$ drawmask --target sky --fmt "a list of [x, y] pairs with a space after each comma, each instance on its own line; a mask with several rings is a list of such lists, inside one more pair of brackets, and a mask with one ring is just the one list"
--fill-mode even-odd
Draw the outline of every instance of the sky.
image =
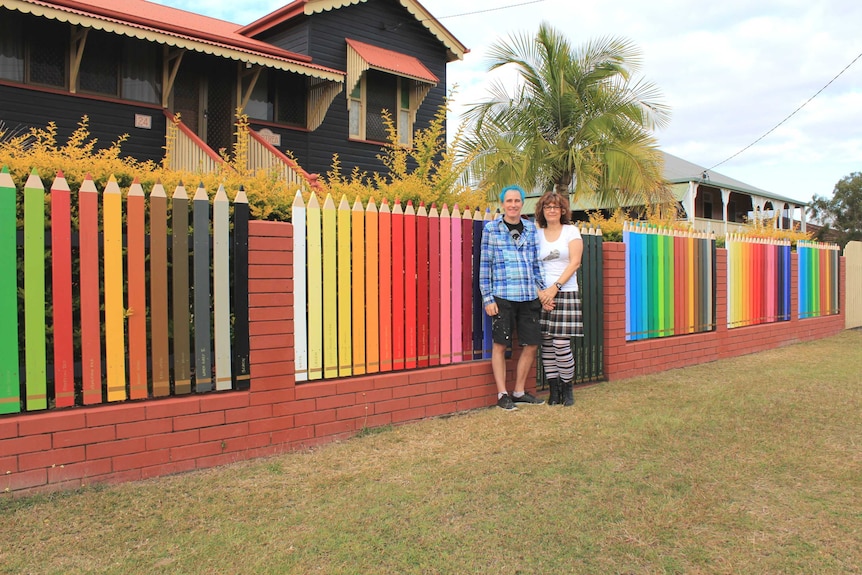
[[[656, 85], [671, 113], [669, 125], [654, 133], [662, 150], [769, 192], [807, 203], [816, 195], [831, 198], [838, 180], [862, 169], [862, 37], [859, 33], [862, 7], [860, 0], [725, 0], [721, 2], [698, 0], [618, 0], [611, 2], [569, 0], [420, 0], [421, 4], [467, 48], [470, 53], [447, 67], [447, 85], [456, 86], [448, 128], [453, 131], [464, 108], [488, 98], [487, 50], [490, 45], [516, 35], [535, 35], [542, 22], [547, 22], [577, 47], [608, 36], [630, 40], [642, 54], [639, 77]], [[289, 0], [156, 0], [162, 4], [246, 25], [286, 4]], [[513, 76], [500, 72], [506, 82]]]

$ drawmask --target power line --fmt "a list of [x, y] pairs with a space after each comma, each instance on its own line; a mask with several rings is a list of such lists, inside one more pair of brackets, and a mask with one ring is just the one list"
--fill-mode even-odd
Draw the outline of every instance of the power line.
[[437, 20], [460, 17], [479, 14], [502, 10], [524, 6], [543, 2], [546, 0], [533, 0], [525, 2], [492, 8], [457, 14], [434, 18]]
[[807, 105], [830, 85], [838, 78], [846, 72], [852, 65], [862, 57], [862, 52], [847, 65], [813, 95], [791, 113], [772, 128], [748, 145], [729, 157], [708, 169], [707, 172], [713, 170], [717, 167], [729, 161], [752, 147], [782, 125], [803, 108]]

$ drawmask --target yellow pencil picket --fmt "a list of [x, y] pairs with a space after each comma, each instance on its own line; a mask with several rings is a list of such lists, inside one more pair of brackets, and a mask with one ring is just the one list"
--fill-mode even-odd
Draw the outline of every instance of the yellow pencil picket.
[[321, 210], [315, 194], [312, 192], [306, 210], [307, 246], [307, 261], [308, 337], [308, 380], [314, 380], [321, 379], [323, 375], [323, 314], [322, 271]]
[[365, 297], [365, 214], [361, 203], [357, 197], [353, 205], [351, 223], [352, 245], [352, 346], [352, 370], [354, 375], [361, 375], [366, 373], [366, 361], [365, 352], [366, 348]]
[[336, 226], [337, 218], [336, 207], [332, 197], [328, 194], [324, 202], [322, 213], [323, 231], [322, 235], [323, 263], [323, 346], [324, 378], [338, 377], [338, 326], [337, 269], [337, 234]]
[[351, 288], [352, 284], [351, 271], [352, 260], [351, 245], [351, 232], [352, 214], [350, 206], [345, 196], [343, 195], [338, 208], [337, 219], [338, 236], [337, 241], [337, 273], [338, 319], [338, 373], [340, 377], [350, 376], [352, 372], [352, 312], [351, 308], [352, 300]]

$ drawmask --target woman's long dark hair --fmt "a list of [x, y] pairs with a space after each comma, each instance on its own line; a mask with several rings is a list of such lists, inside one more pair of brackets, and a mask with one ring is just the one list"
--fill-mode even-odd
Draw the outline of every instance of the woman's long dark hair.
[[559, 194], [553, 191], [548, 191], [538, 201], [535, 208], [535, 216], [537, 225], [541, 228], [547, 227], [547, 222], [544, 215], [544, 206], [548, 204], [555, 204], [560, 206], [561, 212], [561, 216], [560, 221], [563, 225], [571, 223], [570, 205], [567, 195]]

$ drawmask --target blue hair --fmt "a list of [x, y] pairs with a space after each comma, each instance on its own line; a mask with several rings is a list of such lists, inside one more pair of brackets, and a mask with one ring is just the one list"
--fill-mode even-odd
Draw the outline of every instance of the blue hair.
[[522, 202], [525, 200], [525, 191], [520, 186], [516, 185], [510, 185], [503, 188], [499, 196], [501, 204], [502, 202], [503, 204], [505, 196], [508, 191], [515, 190], [519, 192]]

